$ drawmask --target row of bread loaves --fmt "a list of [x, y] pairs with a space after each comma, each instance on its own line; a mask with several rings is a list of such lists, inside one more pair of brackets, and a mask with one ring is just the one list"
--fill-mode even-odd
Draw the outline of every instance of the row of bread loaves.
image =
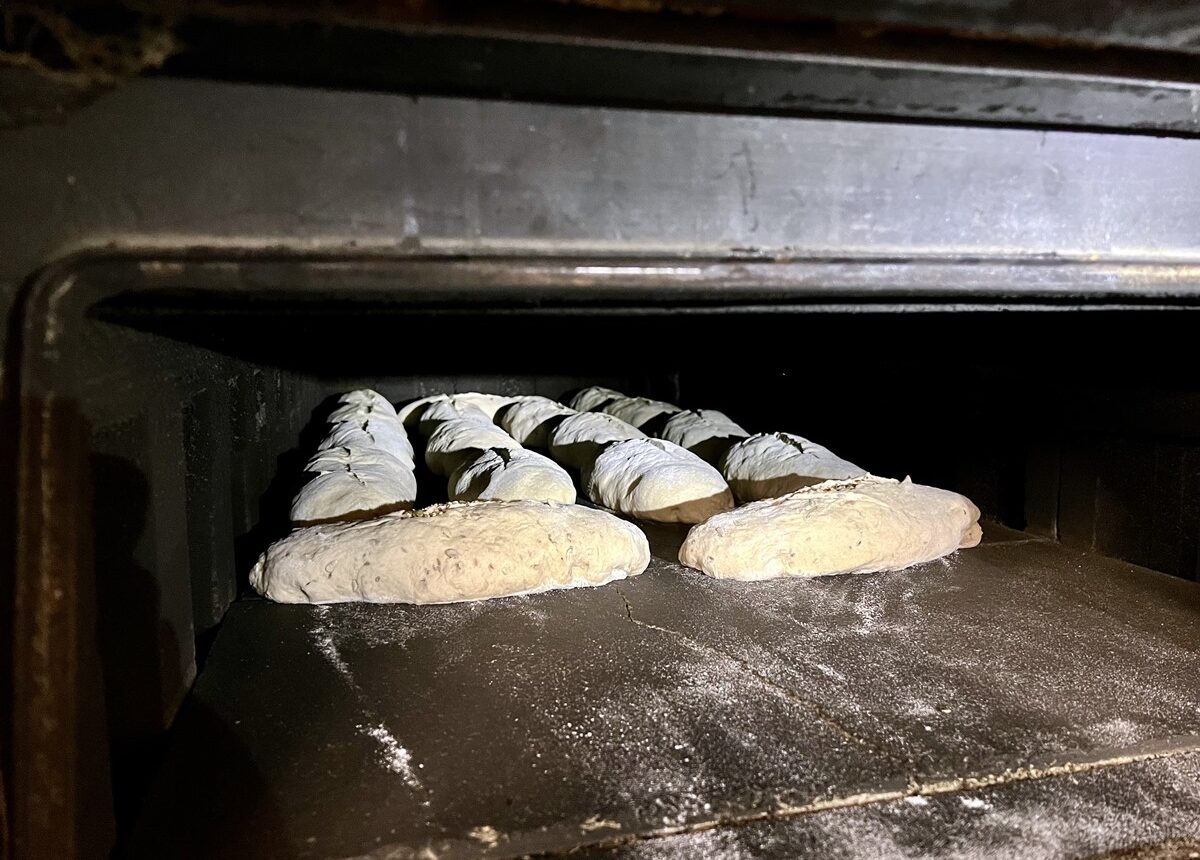
[[545, 421], [571, 412], [545, 403], [504, 413], [513, 435], [496, 426], [497, 413], [528, 399], [467, 394], [435, 396], [403, 409], [396, 421], [417, 430], [426, 440], [425, 462], [433, 473], [448, 477], [450, 499], [464, 500], [415, 512], [402, 511], [364, 521], [302, 528], [268, 548], [251, 571], [250, 582], [263, 595], [280, 602], [323, 603], [347, 601], [441, 603], [595, 585], [642, 573], [649, 562], [649, 546], [640, 529], [605, 512], [575, 506], [571, 477], [553, 461], [522, 446], [514, 436], [531, 443], [549, 436]]
[[417, 486], [413, 460], [414, 452], [403, 425], [390, 402], [373, 390], [361, 389], [342, 394], [328, 418], [330, 428], [304, 469], [313, 475], [293, 500], [291, 518], [294, 523], [306, 524], [363, 518], [414, 506]]
[[[786, 576], [810, 576], [898, 569], [939, 558], [980, 541], [979, 511], [967, 498], [947, 490], [875, 477], [821, 445], [789, 433], [750, 434], [720, 411], [704, 410], [677, 411], [656, 425], [656, 435], [717, 466], [735, 496], [746, 505], [731, 511], [715, 511], [690, 530], [678, 556], [681, 562], [715, 577], [753, 580]], [[617, 395], [603, 402], [603, 410], [635, 408]], [[645, 428], [659, 418], [644, 407]]]
[[[504, 398], [482, 394], [439, 395], [405, 408], [395, 419], [426, 437], [425, 461], [432, 471], [448, 477], [451, 499], [517, 499], [444, 506], [413, 514], [399, 513], [365, 523], [302, 530], [269, 549], [251, 575], [256, 588], [274, 599], [287, 601], [380, 600], [443, 602], [592, 584], [642, 571], [649, 559], [641, 533], [599, 511], [584, 511], [597, 519], [584, 523], [577, 508], [533, 501], [574, 487], [561, 467], [524, 446], [547, 448], [556, 461], [579, 471], [588, 496], [598, 504], [640, 519], [694, 523], [679, 553], [680, 562], [718, 578], [755, 579], [897, 569], [940, 557], [979, 542], [978, 510], [964, 497], [944, 490], [875, 477], [804, 438], [782, 433], [752, 435], [716, 410], [682, 410], [671, 404], [595, 388], [579, 392], [568, 407], [542, 397]], [[351, 429], [341, 428], [341, 440], [361, 442]], [[359, 460], [369, 471], [381, 458], [377, 454]], [[318, 554], [326, 576], [314, 575]], [[733, 494], [748, 504], [733, 510]], [[350, 409], [343, 419], [364, 417]]]
[[740, 503], [777, 497], [826, 480], [843, 480], [866, 475], [865, 470], [839, 457], [827, 448], [797, 435], [786, 433], [768, 433], [752, 435], [722, 412], [710, 409], [683, 410], [671, 404], [644, 398], [631, 398], [609, 388], [594, 387], [581, 390], [571, 402], [575, 409], [599, 410], [686, 450], [717, 468]]

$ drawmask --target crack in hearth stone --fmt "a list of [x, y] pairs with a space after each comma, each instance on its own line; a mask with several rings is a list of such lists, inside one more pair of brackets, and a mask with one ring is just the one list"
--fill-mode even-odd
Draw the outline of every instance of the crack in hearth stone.
[[773, 808], [720, 815], [708, 820], [632, 833], [622, 834], [556, 851], [524, 854], [519, 856], [548, 858], [568, 855], [579, 850], [616, 848], [641, 842], [720, 829], [733, 829], [766, 822], [785, 821], [791, 818], [839, 809], [867, 807], [915, 797], [930, 797], [1072, 775], [1173, 757], [1200, 753], [1200, 735], [1188, 735], [1139, 745], [1125, 750], [1102, 751], [1079, 760], [1039, 766], [1033, 764], [1004, 770], [1000, 772], [950, 778], [910, 784], [906, 789], [863, 792], [801, 804], [778, 804]]
[[[549, 850], [522, 848], [522, 833], [499, 834], [501, 854], [485, 848], [483, 856], [498, 858], [553, 858], [569, 856], [582, 850], [604, 850], [681, 835], [693, 834], [722, 829], [734, 829], [762, 823], [786, 821], [793, 818], [841, 809], [869, 807], [914, 797], [930, 797], [1078, 774], [1166, 758], [1200, 753], [1200, 735], [1187, 735], [1125, 748], [1101, 751], [1075, 761], [1041, 765], [1032, 764], [997, 772], [935, 780], [912, 785], [904, 789], [859, 792], [838, 797], [821, 799], [802, 804], [776, 804], [772, 807], [719, 815], [704, 820], [641, 831], [604, 836]], [[469, 839], [450, 839], [417, 847], [396, 845], [386, 846], [364, 854], [349, 856], [341, 860], [448, 860], [452, 858], [481, 856], [479, 842]]]

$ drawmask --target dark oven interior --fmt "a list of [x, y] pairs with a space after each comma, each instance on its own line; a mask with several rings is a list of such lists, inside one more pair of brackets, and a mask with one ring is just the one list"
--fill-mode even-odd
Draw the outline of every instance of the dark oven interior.
[[[182, 843], [199, 855], [356, 856], [383, 845], [519, 853], [637, 846], [639, 839], [702, 839], [706, 821], [737, 821], [737, 838], [811, 850], [837, 828], [816, 813], [866, 793], [906, 814], [924, 811], [913, 803], [1006, 805], [1017, 824], [1049, 815], [1107, 815], [1108, 772], [1096, 764], [1129, 759], [1125, 828], [1140, 816], [1182, 814], [1154, 759], [1187, 733], [1195, 697], [1195, 627], [1200, 434], [1187, 308], [998, 307], [835, 298], [665, 303], [644, 290], [578, 301], [564, 263], [534, 300], [519, 300], [483, 278], [470, 301], [444, 285], [439, 262], [419, 276], [379, 260], [368, 278], [351, 262], [100, 258], [52, 272], [27, 314], [40, 337], [26, 353], [27, 436], [42, 438], [40, 492], [53, 510], [24, 539], [76, 574], [54, 646], [89, 680], [68, 689], [34, 677], [24, 702], [65, 715], [53, 732], [25, 736], [46, 767], [64, 766], [78, 844], [112, 844], [149, 857]], [[398, 403], [437, 391], [561, 394], [590, 383], [724, 411], [753, 431], [787, 429], [823, 442], [876, 473], [954, 489], [970, 496], [985, 513], [985, 544], [946, 568], [774, 590], [757, 584], [726, 595], [672, 568], [670, 529], [651, 534], [659, 566], [612, 598], [547, 595], [501, 601], [509, 610], [450, 607], [315, 608], [268, 605], [247, 591], [246, 572], [266, 544], [288, 532], [287, 510], [334, 393], [369, 385]], [[930, 822], [896, 820], [893, 836], [920, 849]], [[1038, 800], [1056, 769], [1097, 773]], [[438, 481], [422, 474], [422, 503], [445, 498]], [[1013, 797], [951, 794], [971, 784]], [[68, 511], [79, 512], [79, 528], [59, 527]], [[685, 853], [705, 845], [664, 842]], [[37, 787], [37, 767], [19, 776]], [[492, 275], [518, 264], [495, 260]]]

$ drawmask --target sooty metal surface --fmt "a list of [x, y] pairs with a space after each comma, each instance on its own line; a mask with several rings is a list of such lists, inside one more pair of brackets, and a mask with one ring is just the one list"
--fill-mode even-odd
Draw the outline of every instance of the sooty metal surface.
[[[747, 584], [715, 581], [670, 562], [676, 531], [652, 533], [658, 557], [643, 576], [604, 587], [451, 606], [282, 606], [251, 600], [234, 606], [174, 735], [173, 747], [134, 840], [133, 854], [152, 857], [187, 846], [196, 856], [373, 857], [513, 855], [607, 848], [736, 856], [750, 843], [803, 847], [819, 834], [823, 853], [854, 853], [855, 820], [877, 829], [890, 819], [932, 814], [964, 843], [1039, 852], [1039, 830], [1019, 825], [1020, 817], [1118, 782], [1134, 793], [1169, 771], [1178, 808], [1195, 807], [1195, 751], [1200, 750], [1200, 586], [999, 529], [989, 529], [989, 543], [946, 560], [897, 573]], [[981, 803], [1012, 810], [1008, 826], [970, 829]], [[1190, 836], [1188, 817], [1152, 838]]]

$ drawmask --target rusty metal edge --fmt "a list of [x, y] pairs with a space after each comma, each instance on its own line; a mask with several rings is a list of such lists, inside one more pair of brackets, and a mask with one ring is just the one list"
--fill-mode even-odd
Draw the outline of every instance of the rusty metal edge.
[[12, 605], [12, 666], [9, 786], [9, 844], [12, 858], [75, 857], [75, 746], [73, 738], [75, 698], [74, 655], [78, 646], [75, 599], [80, 570], [86, 550], [79, 530], [87, 495], [79, 472], [71, 473], [70, 462], [77, 462], [85, 437], [80, 422], [68, 419], [69, 404], [57, 402], [53, 394], [30, 385], [30, 374], [45, 363], [41, 347], [53, 295], [61, 296], [80, 260], [71, 259], [45, 267], [29, 281], [13, 311], [20, 339], [14, 350], [19, 366], [8, 368], [7, 377], [16, 379], [14, 405], [17, 424], [16, 476], [16, 539]]

